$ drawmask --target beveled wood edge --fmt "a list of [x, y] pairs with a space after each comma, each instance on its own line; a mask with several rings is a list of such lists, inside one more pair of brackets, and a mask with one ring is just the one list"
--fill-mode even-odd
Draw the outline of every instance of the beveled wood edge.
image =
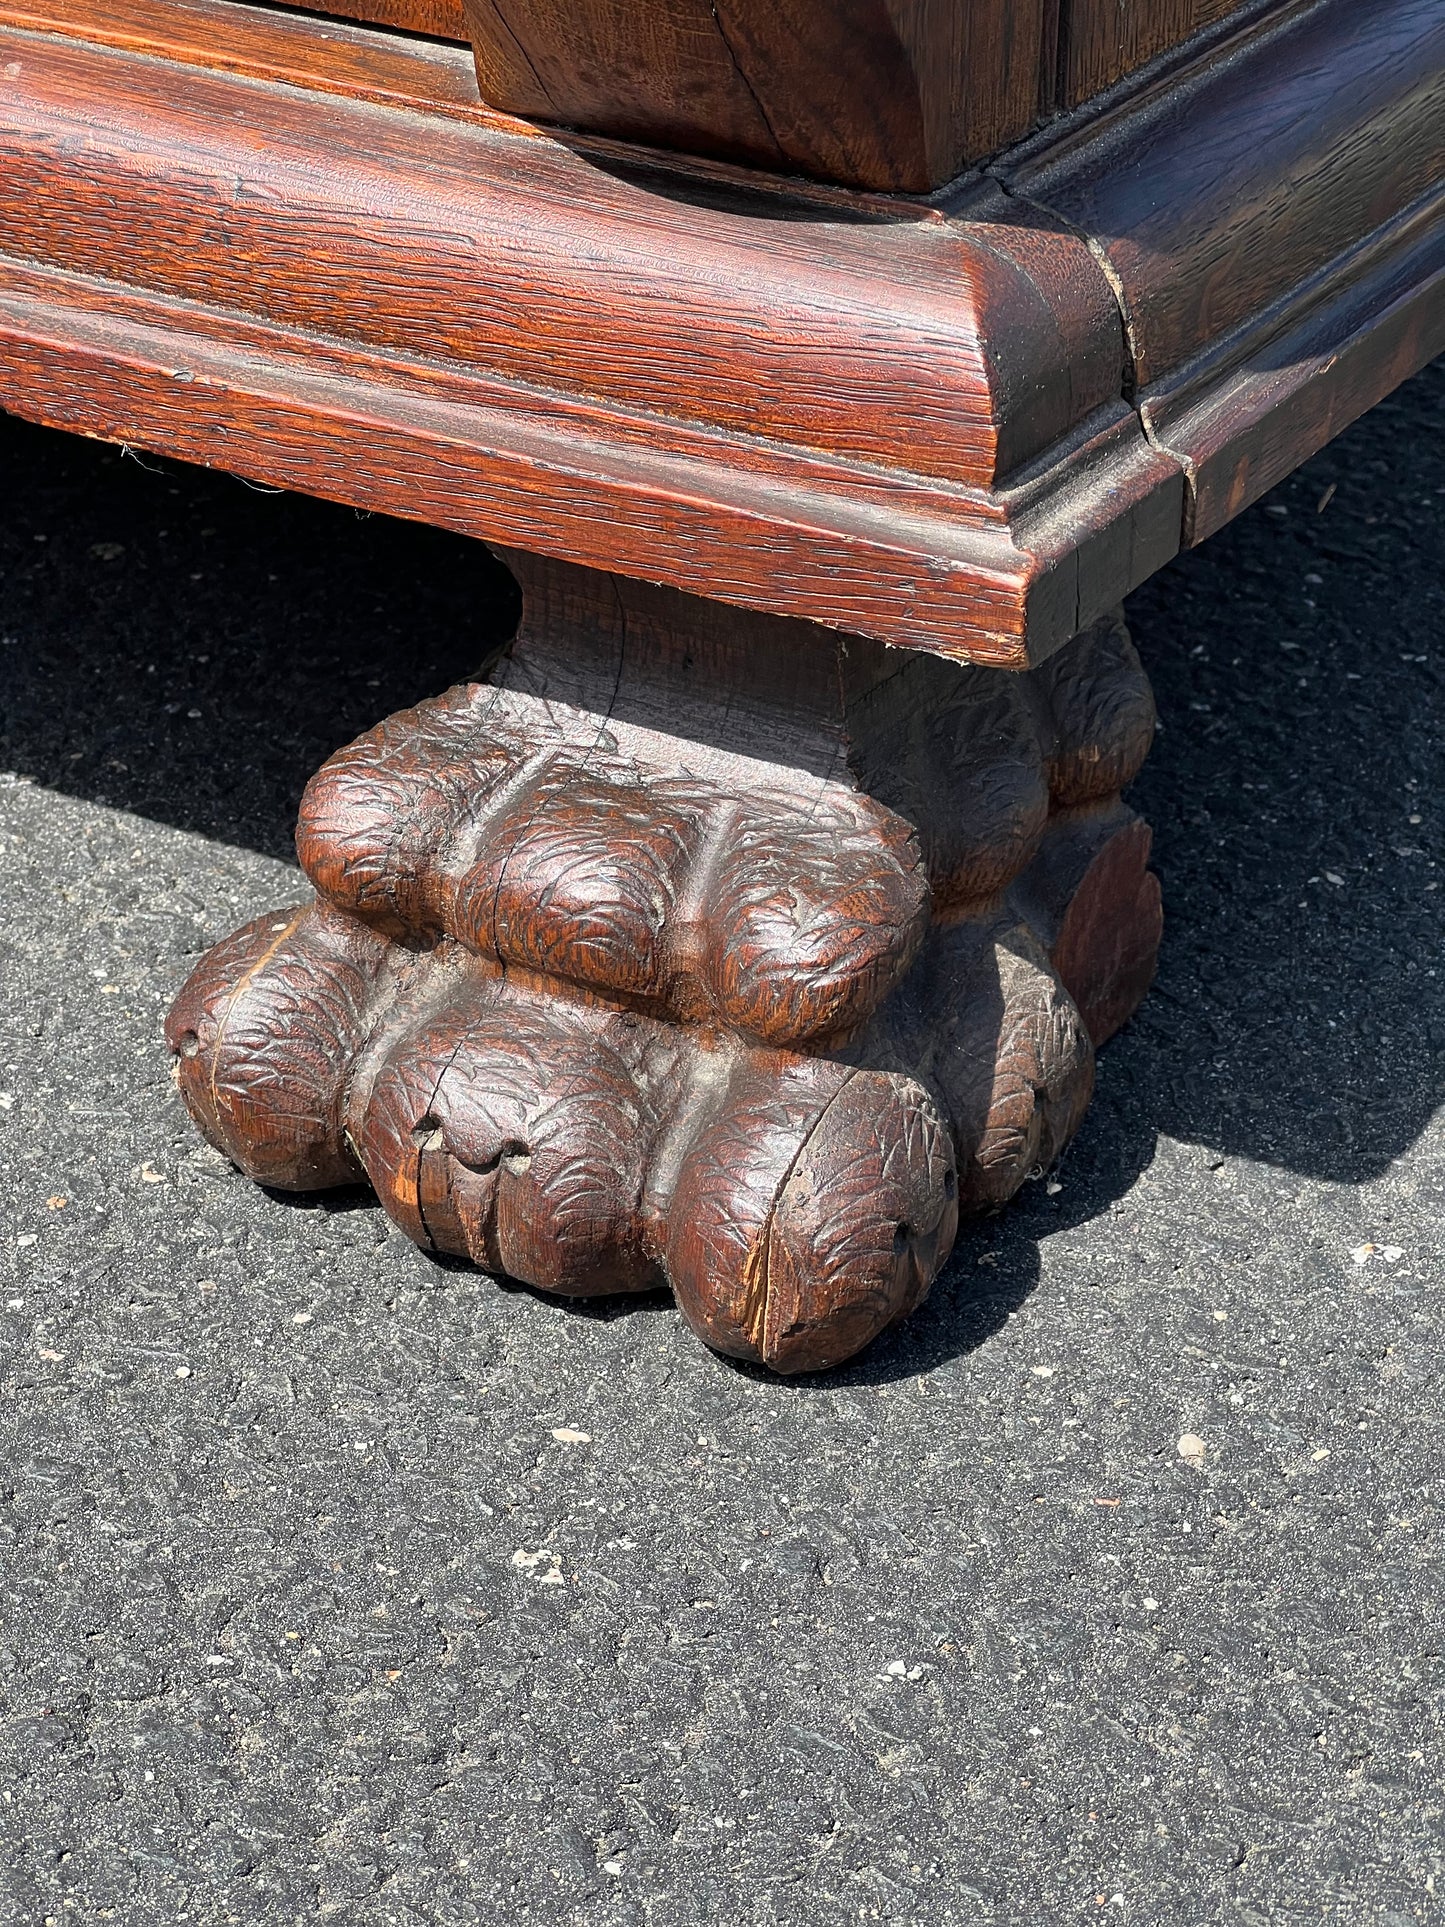
[[[470, 45], [399, 35], [343, 16], [310, 13], [288, 3], [258, 8], [239, 0], [0, 0], [0, 25], [144, 53], [222, 72], [246, 73], [300, 88], [455, 118], [503, 136], [559, 144], [608, 164], [646, 168], [755, 195], [903, 221], [968, 219], [1000, 154], [969, 164], [952, 180], [923, 193], [846, 188], [810, 178], [523, 120], [481, 101]], [[1168, 87], [1319, 4], [1321, 0], [1251, 0], [1247, 6], [1171, 46], [1097, 96], [1049, 116], [1025, 138], [1004, 150], [1011, 164], [1043, 166], [1092, 138], [1112, 138], [1134, 109], [1145, 107]]]
[[[1175, 551], [1179, 524], [1177, 467], [1151, 449], [1118, 391], [1121, 333], [1112, 297], [1076, 237], [985, 229], [970, 255], [964, 235], [930, 218], [915, 245], [842, 240], [795, 229], [781, 254], [765, 228], [595, 183], [577, 158], [536, 140], [500, 141], [499, 183], [475, 201], [512, 255], [530, 249], [517, 291], [537, 327], [555, 329], [559, 279], [578, 353], [599, 327], [596, 256], [614, 249], [627, 287], [653, 254], [670, 233], [705, 266], [716, 257], [729, 276], [692, 273], [702, 302], [685, 319], [709, 358], [709, 301], [743, 344], [743, 374], [789, 375], [803, 404], [788, 437], [689, 419], [694, 391], [649, 391], [648, 333], [616, 365], [641, 371], [628, 393], [562, 392], [451, 361], [402, 362], [366, 289], [398, 283], [391, 204], [411, 218], [437, 192], [429, 233], [455, 225], [495, 149], [471, 138], [441, 166], [416, 115], [399, 114], [397, 140], [368, 105], [347, 132], [374, 162], [363, 189], [327, 149], [337, 130], [286, 87], [209, 71], [203, 92], [166, 86], [155, 58], [87, 45], [47, 66], [50, 37], [0, 30], [0, 49], [15, 50], [13, 121], [0, 134], [26, 186], [6, 220], [22, 251], [0, 273], [10, 312], [4, 395], [13, 411], [496, 539], [952, 656], [1020, 665], [1047, 655]], [[222, 205], [226, 225], [281, 202], [313, 138], [315, 172], [344, 206], [355, 296], [329, 336], [262, 322], [258, 311], [287, 312], [286, 285], [304, 286], [319, 239], [296, 224], [267, 229], [269, 287], [222, 278], [212, 302], [122, 286], [121, 273], [209, 283], [191, 228], [170, 223], [170, 183], [208, 165], [224, 184], [252, 169], [253, 193]], [[854, 279], [826, 326], [855, 367], [847, 394], [882, 456], [909, 453], [894, 409], [911, 408], [932, 434], [1012, 445], [1017, 498], [829, 448], [811, 382], [797, 380], [821, 272], [835, 255]], [[556, 211], [576, 188], [591, 194], [606, 217], [569, 268]], [[478, 253], [452, 244], [442, 294], [469, 315]], [[279, 105], [292, 152], [268, 175], [257, 89]], [[927, 354], [950, 371], [953, 416], [928, 392]], [[63, 262], [78, 249], [101, 270], [38, 264], [52, 248]], [[408, 338], [435, 342], [438, 313], [426, 308]], [[979, 346], [979, 315], [1005, 316], [987, 351]], [[533, 155], [541, 167], [542, 217], [528, 207]], [[758, 290], [736, 279], [754, 248], [762, 274]], [[910, 260], [931, 278], [910, 291], [896, 280]], [[85, 152], [85, 192], [72, 191], [72, 154]], [[1093, 392], [1094, 413], [1070, 423], [1068, 411]], [[109, 189], [96, 171], [113, 153], [118, 175]], [[114, 206], [134, 216], [107, 241]], [[246, 248], [255, 277], [259, 229]], [[1053, 360], [1035, 371], [1022, 349]]]
[[1197, 546], [1260, 498], [1375, 404], [1445, 351], [1445, 191], [1444, 187], [1244, 328], [1233, 332], [1200, 357], [1135, 397], [1152, 441], [1182, 462], [1187, 478], [1184, 545]]
[[[251, 423], [245, 449], [179, 423], [167, 364], [195, 360], [243, 321], [234, 314], [169, 313], [152, 338], [148, 376], [128, 358], [120, 337], [139, 324], [146, 296], [110, 287], [103, 294], [117, 327], [75, 326], [64, 276], [53, 277], [48, 299], [16, 288], [30, 270], [20, 263], [0, 268], [0, 287], [9, 290], [3, 403], [14, 412], [202, 460], [219, 458], [236, 471], [634, 574], [744, 605], [790, 613], [948, 655], [1019, 666], [1040, 659], [1189, 542], [1203, 539], [1441, 349], [1439, 222], [1394, 221], [1201, 358], [1138, 398], [1151, 445], [1084, 427], [994, 494], [915, 488], [917, 480], [823, 460], [824, 478], [803, 449], [786, 491], [749, 481], [736, 436], [678, 452], [686, 425], [667, 423], [668, 458], [695, 463], [663, 518], [642, 509], [650, 488], [626, 469], [641, 424], [612, 409], [588, 437], [554, 423], [545, 455], [513, 403], [501, 402], [517, 433], [456, 437], [415, 426], [419, 402], [436, 409], [435, 374], [429, 397], [379, 356], [347, 375], [346, 397], [372, 409], [353, 410], [304, 374], [318, 344], [276, 333], [263, 378], [226, 403]], [[359, 435], [361, 419], [419, 438], [389, 476], [380, 457], [367, 472], [338, 455], [326, 487], [295, 453], [296, 438]], [[490, 469], [461, 509], [437, 449], [469, 446]], [[389, 37], [314, 19], [305, 26], [370, 46]], [[415, 482], [416, 452], [429, 446], [435, 485]], [[1253, 20], [1235, 36], [1243, 45], [1278, 22]], [[284, 430], [263, 427], [273, 403], [287, 419]], [[154, 0], [109, 0], [114, 7], [154, 7]], [[566, 499], [561, 526], [546, 505]]]
[[[847, 496], [795, 495], [790, 521], [779, 521], [774, 492], [694, 467], [686, 497], [640, 479], [624, 445], [586, 444], [552, 423], [527, 450], [517, 415], [506, 416], [507, 438], [466, 433], [469, 405], [447, 402], [444, 424], [434, 395], [408, 395], [396, 381], [338, 386], [277, 360], [243, 389], [227, 383], [214, 416], [201, 411], [193, 381], [208, 347], [203, 336], [124, 328], [86, 338], [71, 309], [2, 293], [17, 265], [0, 259], [0, 408], [24, 418], [386, 513], [656, 581], [746, 607], [795, 616], [950, 658], [1021, 668], [1040, 662], [1175, 556], [1224, 526], [1445, 348], [1445, 241], [1429, 239], [1426, 277], [1363, 314], [1353, 298], [1280, 340], [1277, 367], [1228, 379], [1174, 409], [1166, 396], [1146, 397], [1154, 448], [1084, 446], [1054, 475], [1021, 488], [1012, 527], [911, 518], [914, 541], [903, 540], [899, 525], [860, 534], [858, 504]], [[1103, 477], [1109, 494], [1143, 512], [1106, 521], [1079, 537], [1077, 515]], [[308, 436], [337, 443], [334, 462], [319, 467], [297, 451]], [[479, 465], [458, 493], [455, 463], [468, 452]], [[648, 510], [665, 501], [670, 512], [665, 533]], [[1311, 411], [1298, 406], [1306, 392], [1323, 398]], [[309, 395], [287, 389], [298, 373]]]
[[[603, 164], [651, 169], [702, 185], [711, 184], [767, 199], [868, 214], [877, 220], [944, 220], [932, 196], [872, 193], [700, 156], [544, 126], [505, 113], [480, 100], [470, 45], [402, 36], [342, 17], [252, 6], [233, 0], [0, 0], [0, 26], [171, 60], [178, 64], [272, 81], [309, 91], [452, 119], [503, 137], [563, 146]], [[977, 169], [963, 178], [977, 183]]]
[[1389, 240], [1395, 225], [1445, 183], [1445, 13], [1435, 0], [1378, 0], [1363, 10], [1352, 0], [1315, 0], [1262, 21], [1214, 61], [1197, 62], [1170, 86], [1145, 92], [1124, 113], [1102, 117], [1083, 137], [1001, 157], [994, 171], [1005, 190], [1047, 219], [1090, 236], [1097, 258], [1106, 263], [1126, 319], [1134, 384], [1140, 389], [1177, 380], [1228, 337], [1273, 329], [1282, 310], [1328, 300], [1327, 282], [1357, 275], [1360, 254]]
[[[1177, 550], [1182, 485], [1176, 466], [1136, 436], [1132, 416], [1098, 426], [1054, 472], [1034, 479], [1013, 525], [941, 498], [932, 515], [868, 505], [845, 474], [786, 492], [723, 461], [659, 449], [637, 461], [637, 426], [594, 410], [589, 421], [521, 406], [519, 397], [480, 399], [481, 383], [446, 386], [401, 367], [246, 324], [246, 354], [234, 353], [234, 318], [0, 259], [0, 407], [29, 419], [526, 549], [951, 657], [1021, 668], [1043, 659], [1118, 600], [1120, 579], [1135, 587]], [[1115, 512], [1091, 529], [1083, 525], [1102, 478]]]
[[[679, 193], [675, 184], [599, 165], [567, 148], [351, 99], [327, 104], [287, 86], [59, 37], [0, 30], [0, 252], [244, 315], [286, 315], [294, 326], [378, 350], [499, 374], [532, 387], [652, 412], [664, 446], [677, 423], [707, 425], [761, 446], [813, 450], [899, 478], [987, 492], [1070, 436], [1102, 406], [1121, 403], [1123, 344], [1118, 306], [1082, 239], [1053, 223], [1018, 222], [998, 191], [977, 226], [776, 217], [771, 204]], [[245, 253], [215, 241], [241, 224]]]
[[[1127, 136], [1130, 121], [1147, 113], [1176, 87], [1188, 87], [1192, 78], [1245, 55], [1263, 40], [1323, 4], [1326, 0], [1251, 0], [1248, 4], [1169, 46], [1101, 92], [1067, 108], [982, 165], [982, 172], [989, 172], [1002, 160], [1012, 169], [1030, 171], [1067, 165], [1078, 149], [1086, 145], [1102, 145]], [[928, 200], [950, 218], [973, 192], [971, 174], [933, 191]]]

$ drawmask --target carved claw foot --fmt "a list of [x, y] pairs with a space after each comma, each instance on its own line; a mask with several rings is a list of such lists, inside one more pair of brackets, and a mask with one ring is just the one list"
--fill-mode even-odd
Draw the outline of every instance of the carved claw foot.
[[1160, 918], [1146, 829], [1117, 799], [1149, 748], [1153, 702], [1121, 622], [1105, 622], [1029, 675], [952, 665], [551, 565], [527, 564], [529, 621], [496, 682], [466, 685], [390, 719], [330, 760], [303, 799], [297, 849], [319, 901], [254, 921], [202, 958], [167, 1022], [183, 1097], [204, 1134], [256, 1180], [298, 1190], [370, 1180], [391, 1216], [419, 1243], [559, 1294], [641, 1291], [666, 1281], [693, 1327], [714, 1348], [789, 1372], [840, 1363], [921, 1300], [952, 1245], [960, 1211], [998, 1204], [1064, 1147], [1089, 1101], [1095, 1046], [1129, 1015], [1151, 978]]

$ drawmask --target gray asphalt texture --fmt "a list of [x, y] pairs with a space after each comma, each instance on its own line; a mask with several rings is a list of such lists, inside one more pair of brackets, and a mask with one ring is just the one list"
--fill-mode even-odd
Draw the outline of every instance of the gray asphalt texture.
[[924, 1312], [843, 1372], [784, 1384], [709, 1356], [663, 1297], [575, 1309], [424, 1258], [363, 1194], [290, 1201], [252, 1187], [199, 1142], [174, 1095], [159, 1034], [165, 1007], [203, 945], [298, 890], [288, 839], [302, 783], [324, 755], [378, 717], [467, 673], [510, 624], [511, 588], [480, 549], [456, 539], [0, 420], [1, 969], [0, 1922], [697, 1923], [1428, 1922], [1445, 1907], [1441, 1726], [1445, 1633], [1440, 1565], [1445, 831], [1445, 363], [1406, 388], [1203, 551], [1174, 564], [1130, 605], [1165, 727], [1134, 799], [1154, 824], [1170, 922], [1157, 991], [1103, 1058], [1095, 1107], [1057, 1177], [970, 1231]]

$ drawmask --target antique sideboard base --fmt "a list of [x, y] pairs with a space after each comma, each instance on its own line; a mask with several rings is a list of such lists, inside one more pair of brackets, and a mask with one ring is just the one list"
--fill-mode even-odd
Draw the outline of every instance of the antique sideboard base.
[[182, 1090], [202, 1128], [257, 1178], [307, 1187], [367, 1178], [415, 1238], [562, 1293], [637, 1289], [666, 1279], [709, 1344], [789, 1370], [839, 1361], [917, 1300], [947, 1253], [958, 1211], [999, 1202], [1065, 1143], [1088, 1099], [1094, 1052], [1148, 985], [1160, 923], [1146, 830], [1118, 799], [1148, 746], [1153, 710], [1116, 609], [1139, 583], [1246, 507], [1445, 346], [1445, 4], [1417, 0], [952, 0], [924, 8], [883, 0], [516, 0], [356, 0], [389, 20], [468, 33], [459, 46], [233, 0], [0, 0], [0, 405], [32, 419], [478, 537], [511, 555], [527, 596], [524, 629], [496, 675], [392, 719], [329, 762], [307, 793], [298, 843], [318, 904], [261, 919], [203, 960], [170, 1019]]
[[203, 957], [167, 1023], [182, 1093], [200, 1129], [249, 1175], [302, 1190], [369, 1179], [393, 1218], [418, 1242], [560, 1294], [640, 1291], [668, 1282], [694, 1329], [715, 1348], [789, 1372], [838, 1363], [919, 1302], [952, 1246], [959, 1214], [1000, 1203], [1059, 1154], [1088, 1105], [1096, 1047], [1131, 1014], [1151, 981], [1161, 924], [1147, 828], [1119, 799], [1153, 737], [1153, 699], [1120, 617], [1106, 617], [1032, 673], [961, 665], [515, 553], [526, 596], [522, 632], [488, 683], [467, 684], [387, 720], [328, 761], [303, 798], [297, 848], [318, 902], [260, 917]]

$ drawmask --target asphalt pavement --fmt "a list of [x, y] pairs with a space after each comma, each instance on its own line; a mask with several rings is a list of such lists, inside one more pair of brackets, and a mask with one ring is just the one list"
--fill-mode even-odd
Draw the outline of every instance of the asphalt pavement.
[[1102, 1058], [1096, 1104], [1058, 1174], [969, 1231], [923, 1312], [840, 1373], [784, 1383], [708, 1355], [663, 1296], [576, 1309], [425, 1258], [364, 1194], [290, 1201], [252, 1187], [200, 1142], [175, 1097], [159, 1032], [167, 1004], [203, 946], [296, 890], [290, 824], [309, 771], [363, 726], [474, 669], [514, 618], [511, 584], [475, 544], [0, 419], [0, 1922], [542, 1924], [1125, 1923], [1428, 1923], [1445, 1911], [1445, 1583], [1441, 1576], [1445, 786], [1445, 364], [1438, 364], [1129, 607], [1164, 727], [1133, 800], [1154, 825], [1169, 924], [1157, 990]]

